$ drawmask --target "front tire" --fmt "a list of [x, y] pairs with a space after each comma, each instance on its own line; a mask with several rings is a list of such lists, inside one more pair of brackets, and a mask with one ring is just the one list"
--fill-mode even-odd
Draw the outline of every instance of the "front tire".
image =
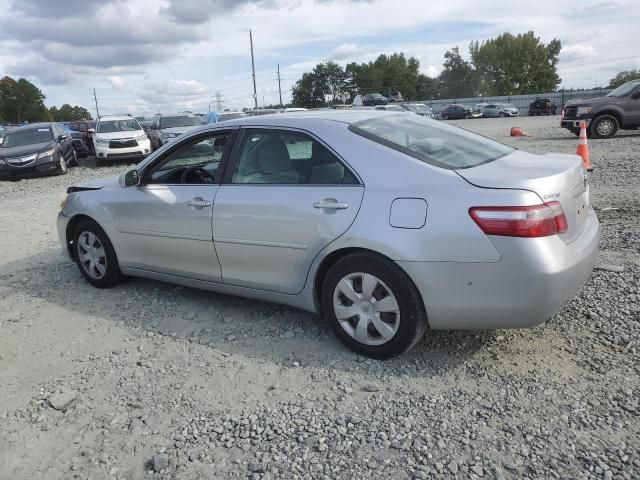
[[613, 137], [616, 133], [619, 127], [617, 119], [611, 115], [602, 115], [597, 117], [590, 123], [589, 128], [589, 132], [591, 133], [591, 137], [596, 138], [605, 139]]
[[444, 120], [449, 120], [449, 116], [448, 114], [444, 114], [443, 117]]
[[58, 175], [62, 175], [66, 174], [68, 170], [68, 166], [67, 161], [66, 161], [62, 152], [58, 152], [59, 161], [56, 172]]
[[395, 262], [368, 251], [348, 255], [336, 262], [328, 271], [323, 282], [320, 296], [323, 315], [329, 322], [336, 336], [347, 346], [356, 352], [373, 358], [384, 359], [399, 355], [411, 349], [424, 336], [427, 326], [426, 316], [419, 292], [407, 274]]
[[74, 257], [82, 275], [93, 286], [99, 288], [107, 288], [115, 285], [123, 279], [120, 271], [115, 251], [106, 233], [98, 224], [90, 220], [84, 220], [79, 223], [74, 231], [73, 240], [73, 249]]
[[73, 150], [72, 148], [72, 159], [68, 162], [69, 166], [76, 167], [79, 165], [78, 162], [78, 157], [77, 153], [74, 148]]

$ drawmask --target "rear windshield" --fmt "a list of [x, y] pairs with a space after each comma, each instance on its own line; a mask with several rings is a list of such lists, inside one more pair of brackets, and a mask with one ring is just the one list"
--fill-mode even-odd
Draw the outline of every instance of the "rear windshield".
[[52, 132], [50, 128], [40, 128], [36, 129], [16, 130], [7, 135], [2, 144], [3, 147], [10, 147], [23, 146], [47, 142], [51, 141], [53, 138]]
[[160, 127], [161, 129], [182, 127], [195, 126], [199, 126], [203, 124], [201, 120], [197, 117], [193, 116], [167, 116], [161, 118], [161, 122]]
[[513, 152], [513, 148], [507, 146], [463, 129], [435, 120], [407, 113], [390, 115], [372, 118], [352, 124], [349, 129], [355, 133], [432, 165], [448, 169], [458, 169], [472, 167], [495, 160]]

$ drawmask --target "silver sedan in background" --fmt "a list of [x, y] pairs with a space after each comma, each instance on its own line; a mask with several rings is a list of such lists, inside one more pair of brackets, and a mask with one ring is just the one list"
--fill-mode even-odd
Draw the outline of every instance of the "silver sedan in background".
[[481, 109], [482, 115], [487, 118], [504, 117], [511, 117], [519, 115], [519, 110], [512, 104], [488, 104]]
[[589, 202], [589, 184], [580, 158], [574, 155], [525, 153], [456, 127], [409, 113], [370, 110], [314, 111], [240, 119], [195, 129], [154, 153], [132, 170], [114, 178], [71, 186], [57, 220], [61, 243], [88, 282], [99, 288], [115, 286], [125, 274], [291, 305], [322, 315], [331, 325], [338, 338], [355, 351], [377, 358], [387, 358], [408, 351], [430, 329], [470, 329], [527, 327], [541, 323], [560, 309], [588, 279], [598, 250], [601, 226]]

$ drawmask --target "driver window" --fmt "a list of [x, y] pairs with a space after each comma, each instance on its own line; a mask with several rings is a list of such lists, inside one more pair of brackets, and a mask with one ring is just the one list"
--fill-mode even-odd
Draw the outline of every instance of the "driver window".
[[162, 162], [154, 167], [150, 175], [149, 184], [210, 184], [217, 183], [217, 171], [229, 137], [229, 133], [221, 133], [219, 134], [201, 139], [194, 143], [187, 144], [180, 147], [167, 156]]

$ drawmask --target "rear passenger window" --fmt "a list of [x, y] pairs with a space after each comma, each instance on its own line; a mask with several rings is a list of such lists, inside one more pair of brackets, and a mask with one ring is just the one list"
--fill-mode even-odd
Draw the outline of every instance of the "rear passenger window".
[[358, 184], [357, 178], [353, 174], [338, 158], [323, 145], [304, 133], [281, 130], [264, 130], [253, 129], [246, 130], [231, 183], [239, 184]]

